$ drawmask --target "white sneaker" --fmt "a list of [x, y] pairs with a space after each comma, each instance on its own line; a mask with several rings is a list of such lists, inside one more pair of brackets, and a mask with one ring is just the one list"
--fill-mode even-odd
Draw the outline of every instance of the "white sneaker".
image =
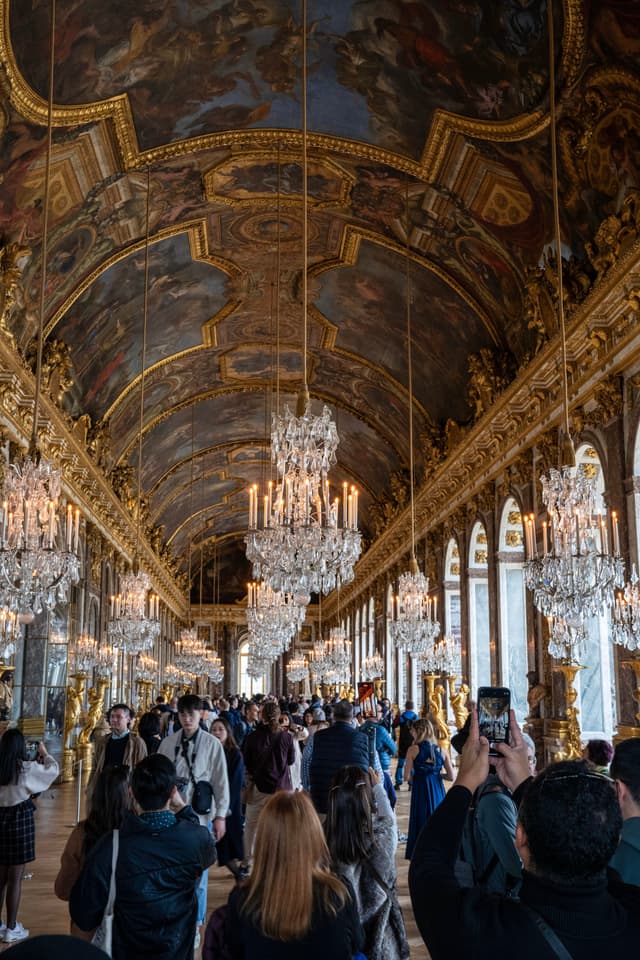
[[200, 946], [201, 942], [201, 938], [200, 927], [197, 927], [194, 942], [194, 950], [197, 950]]
[[6, 928], [4, 935], [4, 943], [12, 943], [20, 941], [27, 938], [29, 935], [29, 930], [25, 929], [23, 925], [19, 922], [16, 922], [15, 928]]
[[3, 940], [7, 929], [6, 924], [0, 922], [0, 940]]

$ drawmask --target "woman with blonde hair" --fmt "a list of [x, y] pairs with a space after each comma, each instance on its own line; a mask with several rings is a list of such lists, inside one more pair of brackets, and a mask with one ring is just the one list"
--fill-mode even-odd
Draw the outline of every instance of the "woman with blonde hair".
[[413, 731], [414, 742], [407, 752], [403, 779], [411, 784], [411, 800], [408, 837], [405, 858], [410, 859], [419, 834], [427, 820], [445, 796], [442, 771], [445, 770], [445, 778], [450, 781], [454, 779], [452, 765], [447, 751], [439, 747], [434, 727], [430, 719], [420, 719], [413, 723]]
[[[268, 800], [259, 817], [255, 840], [253, 869], [249, 879], [230, 894], [226, 922], [226, 939], [233, 960], [273, 960], [327, 960], [350, 960], [362, 950], [364, 936], [354, 901], [347, 888], [330, 870], [330, 856], [321, 824], [309, 796], [303, 792], [288, 793], [278, 792]], [[279, 881], [286, 876], [286, 894]]]

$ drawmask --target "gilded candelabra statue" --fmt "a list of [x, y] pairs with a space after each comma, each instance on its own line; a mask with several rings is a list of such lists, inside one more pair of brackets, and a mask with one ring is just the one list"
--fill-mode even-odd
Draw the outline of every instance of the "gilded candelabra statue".
[[76, 683], [67, 685], [65, 713], [63, 732], [63, 761], [62, 778], [63, 782], [73, 779], [74, 774], [73, 767], [75, 756], [75, 751], [69, 744], [70, 737], [79, 724], [85, 695], [87, 677], [83, 673], [70, 677]]
[[565, 680], [565, 697], [566, 707], [564, 713], [567, 725], [566, 730], [566, 743], [564, 749], [564, 759], [569, 760], [579, 759], [582, 754], [581, 731], [578, 719], [579, 709], [574, 706], [578, 696], [578, 692], [574, 685], [576, 674], [585, 667], [575, 664], [564, 664], [554, 668], [562, 674]]
[[449, 702], [451, 706], [454, 717], [456, 728], [459, 730], [463, 727], [469, 714], [469, 710], [466, 706], [467, 700], [470, 692], [470, 688], [466, 683], [462, 682], [456, 693], [455, 686], [455, 677], [448, 676], [447, 681], [449, 688]]
[[83, 778], [88, 778], [92, 765], [92, 748], [90, 740], [92, 734], [99, 725], [104, 712], [105, 693], [109, 683], [108, 679], [98, 678], [95, 686], [88, 691], [88, 707], [86, 720], [78, 736], [77, 743], [77, 750], [78, 758], [83, 758]]
[[426, 674], [425, 678], [427, 682], [428, 700], [428, 708], [430, 717], [433, 721], [437, 737], [440, 743], [448, 749], [450, 738], [450, 731], [447, 723], [446, 716], [443, 706], [443, 697], [445, 693], [445, 689], [439, 682], [436, 686], [435, 682], [438, 678], [436, 674]]

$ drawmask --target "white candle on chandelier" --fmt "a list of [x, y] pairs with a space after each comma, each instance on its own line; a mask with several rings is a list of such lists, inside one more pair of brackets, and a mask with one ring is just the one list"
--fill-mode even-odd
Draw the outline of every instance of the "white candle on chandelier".
[[110, 598], [110, 615], [111, 619], [113, 619], [115, 614], [115, 595], [111, 595]]
[[264, 494], [263, 501], [263, 526], [265, 529], [268, 525], [269, 509], [269, 496]]
[[75, 508], [74, 537], [74, 551], [76, 554], [78, 550], [79, 534], [79, 526], [80, 512], [79, 508]]
[[543, 531], [543, 547], [544, 555], [546, 556], [548, 552], [548, 525], [546, 520], [542, 523]]
[[67, 551], [70, 552], [72, 544], [73, 524], [73, 509], [71, 504], [67, 504], [66, 529], [66, 541]]
[[347, 523], [344, 525], [350, 529], [352, 526], [353, 502], [352, 504], [353, 499], [351, 494], [348, 494], [347, 501]]
[[607, 529], [606, 518], [601, 517], [600, 521], [601, 541], [601, 551], [604, 555], [608, 553], [608, 533]]
[[434, 596], [433, 601], [433, 618], [435, 622], [437, 619], [437, 596]]
[[617, 512], [613, 510], [612, 515], [613, 539], [614, 556], [620, 556], [620, 545], [619, 536], [618, 519]]
[[273, 481], [268, 481], [268, 510], [269, 524], [270, 526], [273, 506]]
[[342, 505], [343, 513], [343, 527], [346, 528], [348, 521], [347, 504], [348, 490], [348, 486], [347, 482], [343, 482], [343, 495], [342, 499], [343, 501]]
[[357, 529], [358, 525], [358, 492], [357, 488], [353, 485], [352, 489], [354, 500], [354, 518], [353, 529]]

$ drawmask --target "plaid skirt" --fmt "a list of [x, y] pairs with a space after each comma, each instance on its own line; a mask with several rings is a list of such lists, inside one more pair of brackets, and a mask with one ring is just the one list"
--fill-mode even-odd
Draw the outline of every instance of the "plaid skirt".
[[35, 860], [35, 829], [33, 812], [36, 807], [30, 798], [18, 804], [7, 807], [0, 807], [0, 863], [4, 865], [14, 865], [26, 863]]

